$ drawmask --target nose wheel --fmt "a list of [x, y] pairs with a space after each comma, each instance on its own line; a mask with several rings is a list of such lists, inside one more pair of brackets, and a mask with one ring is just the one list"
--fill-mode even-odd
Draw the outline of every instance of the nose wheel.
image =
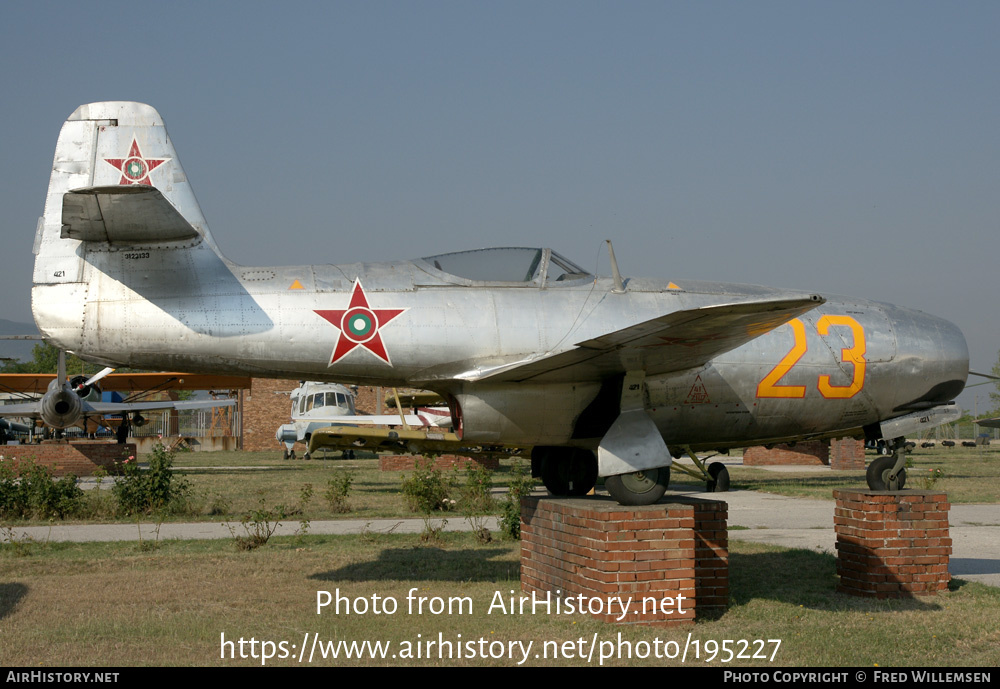
[[881, 456], [872, 461], [866, 472], [866, 480], [870, 490], [883, 491], [898, 491], [903, 489], [906, 480], [905, 461], [905, 442], [903, 438], [897, 438], [893, 443], [893, 456]]

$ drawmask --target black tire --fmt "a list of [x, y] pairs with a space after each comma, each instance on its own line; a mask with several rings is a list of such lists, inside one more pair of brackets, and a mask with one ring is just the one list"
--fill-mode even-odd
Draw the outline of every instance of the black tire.
[[605, 477], [605, 488], [609, 491], [610, 495], [622, 505], [629, 506], [637, 506], [653, 504], [661, 498], [669, 485], [670, 477], [670, 466]]
[[707, 469], [712, 479], [706, 482], [706, 488], [707, 492], [728, 492], [730, 485], [730, 479], [727, 467], [722, 462], [715, 462], [709, 465]]
[[541, 478], [546, 488], [552, 495], [560, 497], [569, 497], [587, 495], [596, 485], [598, 471], [597, 460], [591, 451], [568, 448], [551, 448], [542, 456], [541, 469]]
[[905, 468], [902, 468], [897, 475], [897, 484], [895, 488], [888, 487], [888, 475], [895, 464], [895, 458], [891, 457], [880, 457], [871, 462], [866, 472], [866, 477], [867, 483], [870, 489], [879, 491], [902, 490], [905, 484], [906, 476]]

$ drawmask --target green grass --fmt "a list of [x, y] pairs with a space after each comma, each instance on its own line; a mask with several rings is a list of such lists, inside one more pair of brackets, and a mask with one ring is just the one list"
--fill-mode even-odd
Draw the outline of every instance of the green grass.
[[[1000, 503], [1000, 445], [979, 448], [916, 448], [910, 455], [912, 466], [907, 468], [906, 488], [913, 489], [929, 488], [947, 492], [950, 503], [993, 504]], [[731, 485], [735, 489], [760, 491], [796, 497], [831, 499], [833, 490], [844, 489], [867, 489], [864, 471], [829, 471], [825, 472], [807, 471], [773, 471], [751, 467], [730, 466]], [[935, 469], [940, 469], [944, 476], [932, 484], [928, 479]], [[867, 458], [869, 462], [877, 456], [869, 453]]]
[[[412, 472], [382, 472], [376, 458], [345, 460], [338, 458], [306, 460], [282, 460], [280, 452], [208, 452], [202, 453], [176, 453], [173, 464], [175, 476], [188, 482], [191, 489], [185, 508], [164, 516], [162, 520], [176, 522], [236, 520], [254, 510], [284, 508], [289, 518], [314, 520], [343, 518], [357, 519], [420, 518], [419, 514], [408, 509], [402, 491], [403, 478]], [[113, 498], [108, 490], [88, 491], [86, 512], [78, 518], [65, 520], [59, 523], [132, 523], [135, 517], [115, 517]], [[347, 500], [351, 511], [342, 514], [332, 511], [324, 497], [328, 481], [349, 471], [353, 478]], [[511, 468], [517, 460], [504, 460], [492, 477], [496, 488], [507, 486]], [[444, 472], [454, 487], [451, 497], [458, 498], [467, 478], [463, 469]], [[32, 525], [49, 523], [37, 520], [8, 521], [4, 524]], [[311, 485], [311, 498], [303, 501], [303, 488]]]
[[[230, 541], [169, 541], [148, 553], [129, 543], [29, 545], [24, 555], [8, 546], [0, 548], [0, 659], [9, 666], [259, 665], [261, 660], [220, 658], [221, 636], [301, 644], [306, 632], [330, 641], [389, 640], [397, 651], [402, 643], [436, 638], [533, 643], [533, 653], [546, 642], [597, 641], [612, 650], [621, 639], [632, 644], [676, 641], [683, 649], [688, 633], [701, 644], [702, 658], [687, 665], [705, 663], [705, 645], [726, 640], [781, 639], [774, 666], [994, 666], [1000, 663], [1000, 590], [957, 580], [947, 593], [918, 600], [877, 601], [836, 594], [835, 559], [830, 555], [732, 541], [730, 559], [730, 607], [723, 615], [683, 628], [649, 628], [605, 624], [581, 615], [486, 614], [495, 597], [519, 593], [519, 543], [478, 544], [471, 534], [449, 534], [433, 546], [421, 545], [417, 536], [381, 535], [376, 536], [316, 536], [276, 539], [258, 551], [238, 552]], [[396, 614], [335, 614], [330, 608], [316, 614], [317, 591], [338, 592], [349, 599], [393, 598], [399, 605]], [[473, 614], [409, 614], [405, 605], [409, 590], [428, 598], [469, 597]], [[511, 660], [447, 659], [314, 661], [315, 665], [515, 665]], [[608, 660], [613, 665], [678, 665], [680, 660], [631, 658]], [[527, 665], [583, 665], [586, 660], [531, 658]], [[736, 660], [725, 667], [768, 666], [765, 660]], [[288, 665], [294, 661], [275, 659], [267, 664]]]
[[[184, 452], [174, 455], [175, 475], [188, 481], [192, 488], [186, 508], [163, 518], [167, 521], [233, 521], [253, 510], [285, 508], [288, 517], [296, 520], [412, 518], [420, 516], [409, 510], [402, 494], [402, 480], [409, 472], [382, 472], [375, 457], [342, 460], [337, 452], [327, 459], [283, 460], [279, 451], [266, 452]], [[1000, 503], [1000, 447], [916, 449], [910, 456], [913, 466], [907, 469], [907, 488], [926, 488], [924, 477], [939, 469], [944, 476], [930, 487], [947, 492], [951, 503]], [[866, 485], [863, 471], [774, 471], [755, 467], [729, 466], [733, 489], [760, 491], [798, 497], [830, 499], [835, 489], [864, 489]], [[132, 522], [135, 518], [113, 516], [113, 500], [108, 490], [88, 494], [89, 508], [77, 519], [64, 522]], [[351, 512], [333, 513], [323, 496], [330, 480], [349, 471], [353, 477], [348, 500]], [[506, 487], [513, 463], [524, 460], [504, 460], [494, 476], [494, 487]], [[675, 471], [674, 486], [680, 490], [697, 485], [688, 477]], [[465, 480], [464, 470], [449, 471], [457, 495]], [[309, 484], [312, 488], [312, 497], [304, 502], [302, 489]], [[47, 523], [36, 520], [16, 522], [24, 525]]]

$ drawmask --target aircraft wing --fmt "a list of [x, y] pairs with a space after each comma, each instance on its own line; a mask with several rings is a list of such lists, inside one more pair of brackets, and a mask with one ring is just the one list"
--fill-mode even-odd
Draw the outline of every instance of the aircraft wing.
[[134, 185], [91, 187], [72, 190], [64, 194], [61, 237], [92, 242], [106, 242], [112, 244], [129, 244], [158, 245], [166, 242], [198, 240], [202, 236], [154, 186]]
[[647, 375], [658, 375], [697, 367], [768, 332], [823, 303], [825, 299], [817, 295], [799, 295], [788, 298], [769, 299], [710, 306], [678, 311], [579, 343], [573, 349], [556, 354], [491, 367], [470, 369], [453, 377], [468, 381], [519, 382], [533, 379], [546, 382], [596, 380], [630, 370], [644, 370]]
[[976, 421], [975, 423], [981, 426], [993, 428], [1000, 428], [1000, 417], [995, 417], [997, 418], [981, 419]]
[[390, 414], [386, 415], [343, 415], [323, 417], [303, 416], [294, 419], [295, 422], [322, 423], [327, 423], [331, 425], [366, 425], [403, 426], [404, 424], [417, 427], [431, 425], [433, 419], [426, 415], [414, 414], [404, 414], [401, 418], [400, 414]]
[[328, 448], [340, 450], [392, 451], [417, 454], [435, 454], [446, 453], [472, 457], [507, 457], [526, 454], [531, 448], [505, 445], [485, 446], [468, 446], [454, 432], [423, 428], [407, 430], [371, 427], [332, 426], [312, 431], [307, 451], [312, 455], [317, 449]]
[[173, 401], [169, 400], [146, 402], [125, 402], [121, 403], [105, 402], [84, 402], [85, 414], [116, 414], [126, 412], [174, 409], [183, 410], [203, 409], [236, 406], [236, 399], [223, 399], [221, 400], [205, 400]]
[[[84, 415], [95, 415], [118, 414], [136, 411], [146, 411], [172, 409], [183, 410], [212, 408], [217, 407], [230, 407], [236, 405], [236, 399], [225, 399], [223, 400], [162, 401], [123, 403], [101, 402], [83, 402]], [[0, 406], [0, 417], [15, 417], [40, 418], [41, 400], [31, 402], [25, 402]]]
[[[217, 390], [246, 389], [250, 387], [251, 379], [245, 376], [201, 374], [190, 374], [178, 372], [165, 372], [161, 373], [111, 373], [101, 378], [98, 387], [103, 391], [187, 390]], [[23, 393], [43, 394], [47, 391], [49, 383], [57, 378], [57, 374], [0, 374], [0, 391]]]

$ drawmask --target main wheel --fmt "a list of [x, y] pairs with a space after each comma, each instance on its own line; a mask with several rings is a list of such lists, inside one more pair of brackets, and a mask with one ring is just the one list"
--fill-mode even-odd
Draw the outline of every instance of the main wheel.
[[555, 496], [579, 496], [588, 494], [596, 484], [598, 469], [596, 457], [591, 451], [569, 448], [550, 448], [542, 458], [541, 469], [541, 478], [547, 490]]
[[712, 479], [706, 482], [706, 486], [707, 492], [728, 492], [730, 485], [730, 480], [727, 467], [722, 462], [714, 462], [708, 466], [707, 470]]
[[872, 490], [887, 491], [895, 491], [902, 490], [905, 484], [906, 476], [905, 468], [903, 468], [897, 473], [895, 481], [889, 482], [889, 476], [891, 471], [896, 462], [893, 456], [887, 457], [880, 457], [871, 462], [866, 472], [866, 478], [868, 486]]
[[605, 478], [605, 486], [613, 498], [623, 505], [634, 506], [653, 504], [663, 496], [669, 484], [670, 476], [670, 466], [639, 471], [632, 473], [609, 476]]

